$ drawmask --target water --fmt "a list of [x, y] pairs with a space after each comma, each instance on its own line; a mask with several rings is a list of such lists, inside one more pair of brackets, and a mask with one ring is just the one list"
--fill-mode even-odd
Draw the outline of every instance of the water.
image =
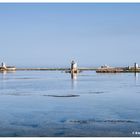
[[140, 79], [138, 74], [131, 73], [109, 74], [98, 74], [93, 71], [85, 71], [77, 75], [78, 76], [74, 75], [72, 80], [70, 74], [59, 71], [19, 71], [12, 73], [0, 73], [0, 136], [71, 136], [139, 136], [140, 132]]

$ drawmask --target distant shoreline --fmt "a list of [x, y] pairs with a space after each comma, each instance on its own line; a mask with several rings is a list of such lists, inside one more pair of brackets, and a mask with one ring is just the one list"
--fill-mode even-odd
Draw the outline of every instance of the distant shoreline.
[[[69, 68], [17, 68], [15, 69], [19, 71], [23, 71], [26, 70], [24, 71], [33, 70], [41, 70], [44, 71], [42, 70], [53, 71], [66, 71], [71, 69]], [[96, 68], [78, 68], [78, 70], [85, 71], [86, 70], [90, 70], [94, 71], [98, 69]]]
[[[117, 67], [113, 68], [78, 68], [79, 71], [96, 71], [96, 73], [140, 73], [140, 68], [135, 69], [134, 67], [130, 68], [130, 69], [126, 67]], [[71, 69], [69, 68], [16, 68], [16, 71], [63, 71], [68, 72], [66, 71], [71, 71]]]

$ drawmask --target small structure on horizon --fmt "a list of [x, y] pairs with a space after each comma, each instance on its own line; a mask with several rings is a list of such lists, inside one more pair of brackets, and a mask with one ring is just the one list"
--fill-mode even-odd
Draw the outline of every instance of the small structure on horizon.
[[101, 68], [110, 68], [110, 65], [109, 67], [106, 63], [105, 65], [101, 66]]
[[134, 66], [135, 67], [133, 68], [138, 69], [138, 65], [135, 61]]
[[139, 68], [137, 63], [135, 61], [134, 65], [134, 69], [136, 73], [138, 69]]
[[130, 72], [134, 72], [135, 73], [140, 72], [140, 68], [137, 63], [134, 63], [134, 66], [130, 67], [132, 66], [124, 67], [110, 67], [106, 65], [102, 66], [95, 71], [98, 73], [124, 73], [128, 72], [126, 73]]
[[71, 65], [71, 73], [78, 73], [78, 69], [77, 64], [74, 60], [72, 60]]
[[13, 66], [5, 66], [7, 65], [3, 62], [2, 62], [0, 67], [0, 71], [15, 71], [17, 69]]
[[3, 61], [1, 64], [1, 68], [6, 69], [7, 68], [5, 63]]

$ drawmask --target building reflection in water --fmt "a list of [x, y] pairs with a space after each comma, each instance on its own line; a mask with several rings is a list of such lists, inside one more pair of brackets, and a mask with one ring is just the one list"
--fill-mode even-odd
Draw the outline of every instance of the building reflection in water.
[[0, 71], [0, 79], [2, 80], [6, 80], [7, 78], [7, 74], [10, 73], [15, 73], [15, 71]]
[[77, 84], [77, 73], [71, 73], [71, 82], [72, 84], [71, 85], [73, 90], [76, 86]]
[[135, 80], [137, 83], [138, 79], [138, 73], [134, 73], [135, 77]]
[[3, 81], [6, 77], [7, 71], [2, 71], [0, 72], [1, 76], [1, 78]]
[[77, 80], [77, 74], [75, 73], [71, 73], [71, 79], [73, 80]]

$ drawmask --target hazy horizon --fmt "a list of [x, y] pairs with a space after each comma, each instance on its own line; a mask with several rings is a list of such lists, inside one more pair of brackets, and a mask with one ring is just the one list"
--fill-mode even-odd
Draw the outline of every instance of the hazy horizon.
[[79, 66], [86, 66], [90, 67], [99, 66], [105, 64], [116, 66], [123, 66], [132, 65], [136, 62], [140, 64], [139, 60], [140, 60], [139, 52], [140, 50], [139, 43], [140, 45], [140, 31], [139, 27], [140, 23], [140, 4], [128, 3], [41, 3], [0, 3], [0, 62], [4, 61], [7, 65], [24, 66], [61, 67], [65, 67], [69, 66], [71, 60], [76, 60]]

